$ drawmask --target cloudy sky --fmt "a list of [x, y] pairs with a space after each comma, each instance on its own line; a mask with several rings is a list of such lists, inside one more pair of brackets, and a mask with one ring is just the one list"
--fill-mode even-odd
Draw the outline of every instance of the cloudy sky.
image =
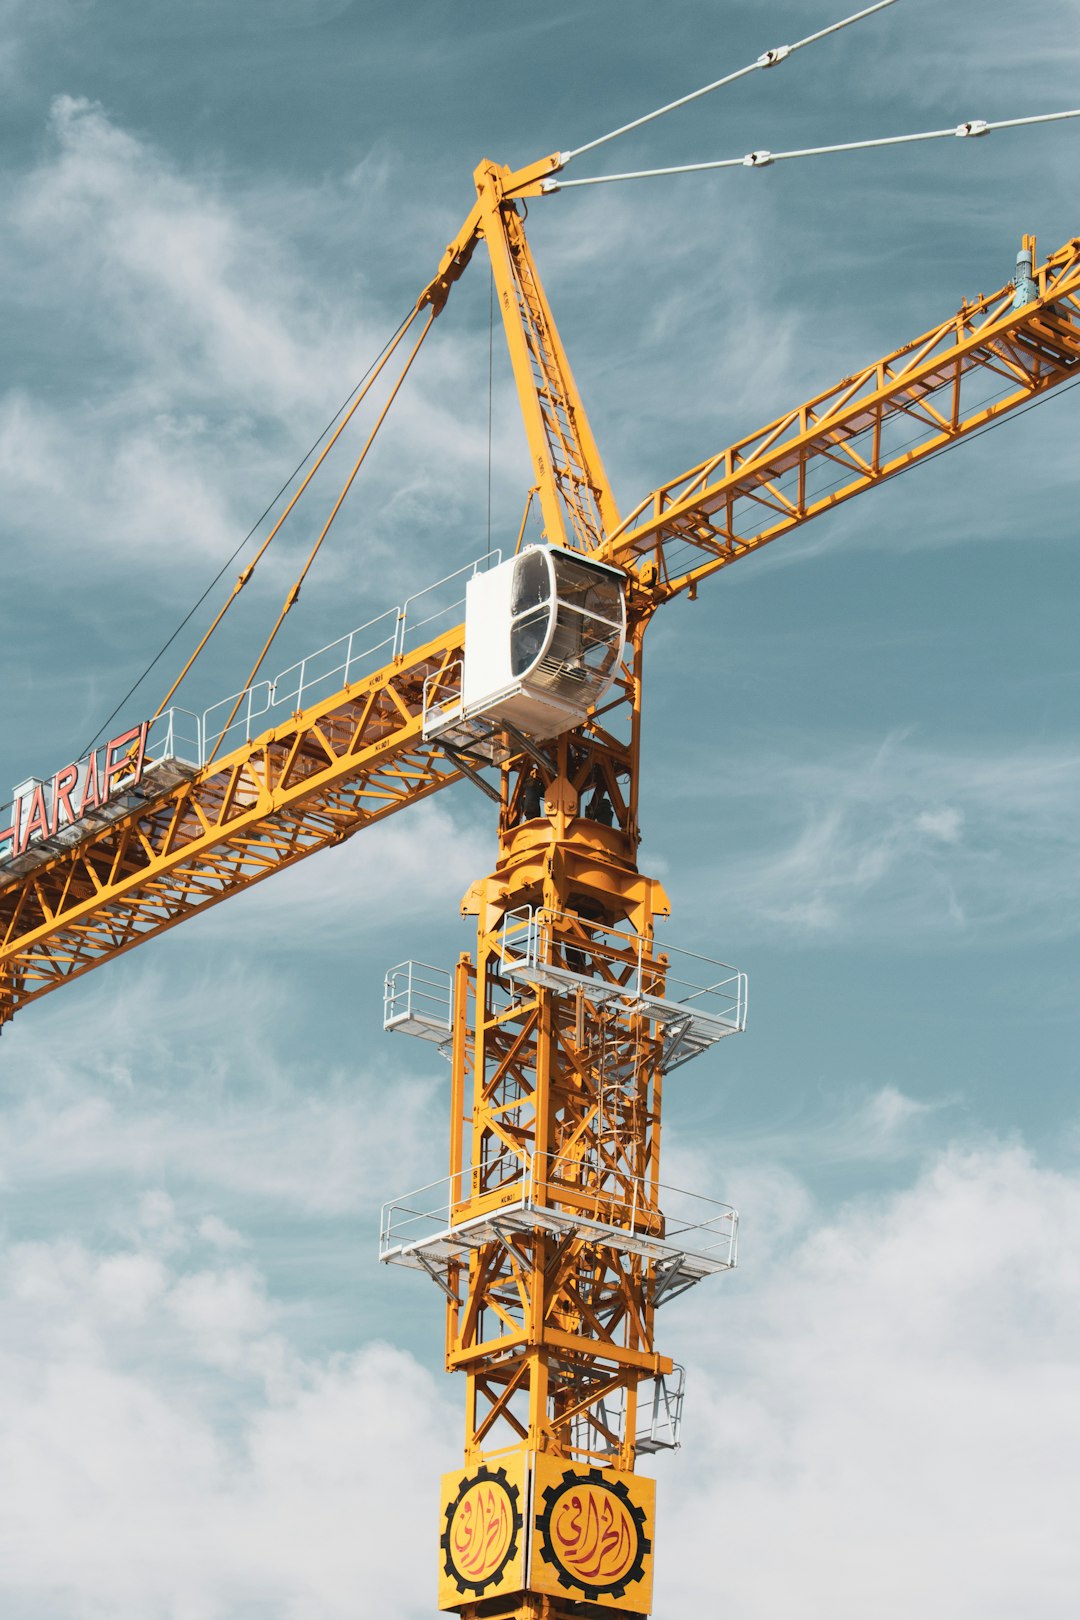
[[[690, 1367], [684, 1450], [659, 1462], [658, 1620], [716, 1608], [736, 1620], [904, 1620], [917, 1611], [969, 1620], [1075, 1615], [1080, 1211], [1076, 914], [1079, 897], [1076, 396], [1064, 394], [784, 541], [663, 614], [650, 633], [643, 865], [664, 878], [674, 904], [669, 940], [749, 970], [750, 1029], [676, 1075], [666, 1094], [668, 1167], [743, 1212], [741, 1270], [665, 1309], [660, 1344]], [[446, 1066], [419, 1044], [381, 1034], [382, 970], [408, 956], [448, 963], [469, 941], [456, 904], [494, 857], [491, 806], [465, 785], [35, 1004], [2, 1036], [0, 1134], [0, 1609], [13, 1620], [422, 1620], [433, 1615], [436, 1477], [459, 1460], [461, 1389], [441, 1373], [442, 1315], [435, 1290], [375, 1263], [380, 1201], [444, 1173]], [[471, 202], [471, 170], [484, 155], [514, 164], [582, 142], [843, 14], [824, 0], [443, 4], [430, 0], [0, 0], [0, 508], [4, 786], [57, 769], [88, 742], [248, 532], [410, 306]], [[652, 487], [1007, 280], [1024, 231], [1050, 251], [1079, 231], [1080, 124], [557, 196], [532, 204], [529, 233], [623, 507]], [[595, 155], [595, 170], [686, 162], [1052, 111], [1080, 104], [1080, 31], [1075, 0], [901, 0], [884, 15]], [[488, 279], [479, 258], [455, 292], [284, 636], [280, 664], [343, 633], [486, 549], [488, 520]], [[276, 607], [326, 495], [289, 530], [187, 698], [200, 708], [241, 684], [252, 639]], [[513, 544], [529, 474], [497, 332], [490, 463], [492, 544]], [[152, 709], [199, 615], [123, 712]]]

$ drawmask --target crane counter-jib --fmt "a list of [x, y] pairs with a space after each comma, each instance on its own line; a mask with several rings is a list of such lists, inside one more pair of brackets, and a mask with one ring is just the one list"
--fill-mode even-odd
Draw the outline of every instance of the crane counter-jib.
[[463, 627], [456, 626], [242, 745], [198, 767], [166, 754], [149, 761], [138, 784], [121, 786], [115, 813], [70, 847], [56, 849], [30, 871], [0, 873], [0, 1017], [209, 906], [459, 779], [458, 763], [422, 737], [425, 684], [462, 659]]

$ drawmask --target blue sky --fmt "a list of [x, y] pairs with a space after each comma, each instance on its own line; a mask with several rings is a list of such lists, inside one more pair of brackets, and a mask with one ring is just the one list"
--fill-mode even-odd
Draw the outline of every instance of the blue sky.
[[[665, 1309], [661, 1346], [690, 1366], [684, 1450], [659, 1462], [658, 1620], [718, 1601], [735, 1620], [935, 1614], [970, 1620], [1074, 1614], [1077, 1429], [1078, 1070], [1077, 400], [1065, 394], [784, 540], [662, 614], [649, 633], [643, 860], [673, 898], [670, 940], [749, 970], [750, 1028], [675, 1075], [666, 1092], [666, 1177], [739, 1205], [744, 1220], [741, 1270]], [[23, 1012], [0, 1042], [0, 1232], [3, 1611], [20, 1620], [416, 1620], [433, 1614], [436, 1476], [459, 1457], [461, 1389], [442, 1374], [439, 1296], [374, 1261], [380, 1201], [444, 1173], [447, 1091], [442, 1060], [381, 1030], [381, 973], [408, 955], [448, 963], [470, 940], [457, 901], [495, 857], [490, 806], [465, 785], [159, 940]], [[55, 770], [85, 744], [233, 550], [410, 306], [470, 204], [473, 166], [564, 150], [839, 16], [822, 1], [456, 7], [319, 0], [0, 0], [0, 335], [2, 784]], [[529, 235], [622, 505], [1007, 280], [1025, 230], [1048, 252], [1076, 233], [1080, 123], [553, 197], [530, 206]], [[1000, 0], [902, 0], [880, 17], [595, 155], [595, 169], [653, 166], [1051, 111], [1080, 104], [1080, 33], [1072, 0], [1023, 11]], [[272, 662], [321, 645], [482, 552], [487, 533], [488, 283], [479, 259], [454, 293]], [[200, 708], [233, 689], [311, 534], [294, 524], [189, 694]], [[495, 334], [493, 543], [512, 546], [529, 477], [515, 400]], [[152, 709], [164, 684], [155, 676], [126, 712]]]

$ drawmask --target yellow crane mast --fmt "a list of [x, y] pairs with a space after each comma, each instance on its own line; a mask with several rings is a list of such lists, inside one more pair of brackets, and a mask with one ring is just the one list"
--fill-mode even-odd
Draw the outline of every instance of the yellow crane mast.
[[[521, 548], [468, 579], [465, 622], [424, 640], [407, 607], [325, 651], [315, 702], [303, 667], [284, 684], [251, 681], [218, 723], [171, 707], [46, 781], [22, 784], [0, 837], [0, 1024], [28, 1002], [281, 869], [467, 776], [499, 802], [497, 861], [462, 902], [477, 924], [476, 948], [447, 976], [411, 963], [388, 975], [386, 1026], [436, 1040], [451, 1059], [451, 1153], [448, 1179], [385, 1207], [380, 1258], [428, 1273], [445, 1295], [448, 1368], [466, 1376], [465, 1466], [444, 1478], [439, 1533], [439, 1605], [467, 1616], [533, 1620], [649, 1612], [652, 1574], [653, 1484], [634, 1471], [638, 1454], [672, 1443], [681, 1405], [680, 1369], [656, 1346], [656, 1310], [670, 1298], [736, 1263], [736, 1213], [706, 1197], [666, 1188], [660, 1178], [661, 1097], [666, 1074], [745, 1023], [746, 981], [736, 970], [656, 943], [654, 923], [669, 912], [663, 888], [636, 866], [643, 636], [657, 607], [749, 553], [1080, 374], [1080, 238], [1036, 266], [1030, 237], [1015, 281], [668, 483], [620, 517], [526, 238], [519, 201], [539, 194], [563, 160], [557, 154], [516, 172], [486, 161], [475, 172], [477, 200], [416, 309], [436, 316], [481, 241], [487, 249], [521, 403], [547, 545]], [[290, 712], [262, 730], [257, 722], [285, 700]]]

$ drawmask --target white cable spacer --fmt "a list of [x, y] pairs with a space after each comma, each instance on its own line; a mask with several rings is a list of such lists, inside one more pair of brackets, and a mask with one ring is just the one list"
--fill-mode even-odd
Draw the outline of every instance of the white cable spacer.
[[962, 123], [956, 127], [955, 134], [958, 138], [983, 136], [989, 132], [989, 126], [986, 120], [975, 119]]
[[773, 154], [767, 150], [749, 152], [742, 158], [742, 165], [746, 167], [764, 167], [773, 163]]
[[768, 68], [776, 66], [790, 55], [792, 49], [791, 45], [783, 45], [763, 52], [758, 58], [756, 65], [760, 68]]

